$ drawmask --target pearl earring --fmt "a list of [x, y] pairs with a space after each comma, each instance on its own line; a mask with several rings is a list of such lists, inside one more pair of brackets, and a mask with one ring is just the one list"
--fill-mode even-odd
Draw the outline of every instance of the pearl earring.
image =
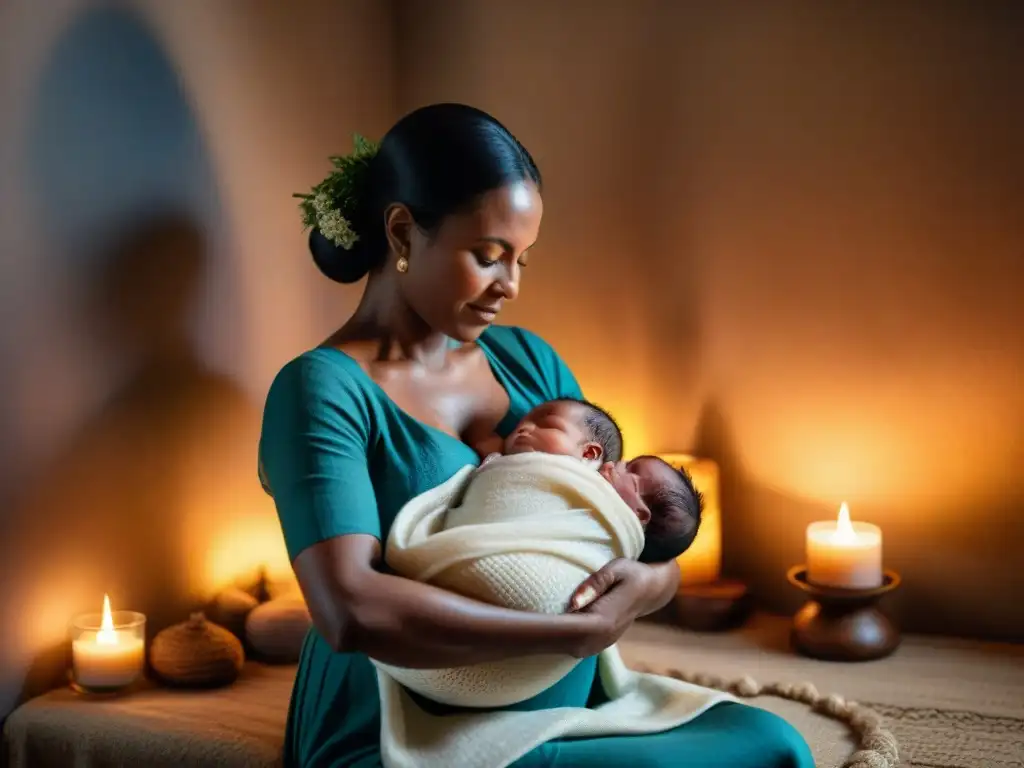
[[399, 273], [407, 273], [409, 265], [407, 258], [403, 256], [398, 259], [396, 264], [396, 268]]

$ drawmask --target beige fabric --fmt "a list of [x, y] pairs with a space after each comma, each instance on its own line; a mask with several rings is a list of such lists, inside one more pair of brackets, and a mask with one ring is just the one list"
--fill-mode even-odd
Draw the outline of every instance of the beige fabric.
[[612, 734], [627, 735], [660, 732], [688, 722], [716, 703], [733, 699], [730, 695], [659, 675], [638, 673], [626, 667], [614, 646], [600, 654], [599, 669], [603, 685], [611, 701], [594, 709], [564, 707], [559, 709], [530, 711], [498, 711], [442, 717], [431, 716], [416, 706], [394, 681], [380, 674], [382, 711], [381, 747], [384, 768], [504, 768], [540, 744], [559, 738], [587, 738]]
[[[822, 693], [835, 692], [869, 705], [878, 711], [899, 740], [903, 767], [916, 768], [1020, 768], [1024, 765], [1024, 647], [919, 636], [905, 636], [902, 647], [889, 659], [863, 664], [824, 663], [793, 655], [788, 649], [787, 620], [760, 615], [741, 630], [725, 634], [699, 634], [639, 623], [620, 645], [625, 660], [658, 669], [697, 669], [729, 679], [749, 674], [760, 682], [811, 680]], [[294, 667], [270, 667], [249, 663], [234, 686], [211, 691], [189, 692], [151, 689], [121, 700], [83, 701], [67, 689], [56, 690], [21, 707], [5, 722], [3, 755], [10, 759], [10, 768], [181, 768], [273, 768], [278, 765]], [[790, 720], [809, 742], [820, 768], [837, 768], [855, 747], [844, 725], [814, 713], [804, 705], [765, 696], [751, 701]]]
[[[591, 574], [616, 557], [638, 558], [644, 544], [643, 530], [635, 515], [605, 479], [578, 458], [538, 453], [496, 457], [477, 469], [466, 467], [446, 483], [408, 502], [393, 523], [386, 547], [386, 562], [399, 574], [498, 605], [539, 612], [563, 613], [574, 590]], [[636, 673], [626, 667], [614, 646], [601, 653], [598, 670], [611, 701], [594, 709], [568, 707], [545, 711], [490, 711], [450, 717], [431, 716], [414, 704], [399, 683], [434, 700], [475, 707], [500, 707], [533, 697], [561, 679], [578, 662], [570, 657], [531, 657], [443, 670], [406, 670], [377, 662], [382, 709], [381, 740], [384, 768], [502, 768], [550, 739], [659, 732], [681, 725], [718, 702], [733, 698], [727, 694], [663, 676]]]
[[[468, 465], [443, 484], [408, 501], [393, 521], [385, 548], [386, 563], [398, 574], [486, 602], [520, 610], [552, 614], [564, 613], [573, 591], [591, 574], [616, 557], [637, 558], [644, 547], [642, 526], [611, 485], [590, 466], [575, 457], [536, 453], [491, 458], [478, 469]], [[571, 671], [578, 661], [570, 656], [544, 655], [445, 669], [407, 669], [376, 662], [378, 669], [402, 685], [436, 702], [472, 707], [502, 707], [520, 702], [544, 692]]]

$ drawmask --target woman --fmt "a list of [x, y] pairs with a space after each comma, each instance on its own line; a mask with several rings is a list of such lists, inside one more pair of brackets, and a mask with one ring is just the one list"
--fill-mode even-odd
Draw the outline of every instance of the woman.
[[[353, 317], [320, 346], [288, 363], [276, 378], [267, 397], [260, 450], [262, 477], [277, 506], [289, 553], [315, 625], [304, 644], [291, 703], [285, 747], [287, 765], [308, 768], [380, 765], [380, 709], [375, 672], [366, 654], [393, 665], [429, 668], [484, 662], [537, 653], [568, 653], [582, 659], [574, 671], [548, 691], [515, 707], [533, 709], [593, 705], [602, 699], [593, 656], [616, 641], [636, 618], [666, 605], [677, 587], [678, 571], [673, 563], [655, 566], [617, 560], [590, 578], [577, 593], [587, 608], [556, 617], [498, 608], [383, 572], [381, 544], [395, 515], [408, 499], [448, 479], [459, 467], [479, 461], [470, 443], [506, 433], [535, 404], [556, 397], [582, 397], [573, 375], [549, 346], [525, 330], [491, 325], [505, 302], [515, 299], [542, 218], [541, 177], [530, 155], [498, 121], [471, 107], [443, 103], [412, 112], [391, 129], [376, 152], [357, 152], [348, 184], [339, 194], [344, 221], [331, 220], [332, 242], [315, 230], [310, 244], [318, 268], [335, 281], [354, 282], [369, 273], [365, 293]], [[778, 768], [813, 766], [807, 746], [792, 728], [771, 713], [728, 702], [671, 731], [648, 736], [550, 742], [523, 756], [516, 766], [676, 766], [684, 754], [687, 767]], [[632, 479], [619, 466], [615, 481], [627, 487]]]

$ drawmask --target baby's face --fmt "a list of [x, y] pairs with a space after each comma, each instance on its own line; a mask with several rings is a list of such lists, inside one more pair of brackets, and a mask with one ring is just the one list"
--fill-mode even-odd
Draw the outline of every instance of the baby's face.
[[599, 444], [588, 440], [584, 424], [585, 410], [577, 404], [564, 402], [544, 403], [533, 409], [524, 417], [505, 441], [505, 455], [532, 452], [539, 452], [570, 456], [597, 461], [601, 460], [603, 452]]
[[666, 464], [653, 457], [647, 456], [639, 456], [629, 461], [626, 465], [629, 472], [637, 477], [639, 486], [639, 492], [646, 500], [655, 497], [665, 488], [671, 487], [677, 483], [678, 479], [674, 470]]
[[678, 489], [681, 483], [679, 475], [672, 467], [655, 457], [649, 456], [639, 456], [627, 462], [626, 467], [628, 472], [636, 478], [638, 491], [645, 505], [649, 510], [648, 519], [653, 516], [662, 517], [667, 516], [674, 517], [673, 510], [679, 510], [678, 495], [672, 491]]

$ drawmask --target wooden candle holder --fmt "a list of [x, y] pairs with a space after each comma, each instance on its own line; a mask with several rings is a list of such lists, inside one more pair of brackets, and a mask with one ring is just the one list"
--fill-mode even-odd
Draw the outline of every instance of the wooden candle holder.
[[741, 625], [749, 616], [751, 609], [751, 601], [746, 585], [741, 582], [733, 580], [719, 580], [712, 583], [680, 586], [674, 599], [676, 620], [684, 628], [700, 632], [717, 632], [733, 629]]
[[799, 565], [790, 569], [787, 576], [790, 583], [810, 595], [810, 599], [795, 616], [791, 633], [791, 642], [799, 653], [814, 658], [832, 661], [870, 661], [888, 656], [899, 646], [901, 639], [898, 629], [877, 607], [877, 601], [900, 586], [900, 576], [892, 570], [884, 570], [882, 586], [869, 589], [847, 589], [817, 586], [807, 581], [807, 566]]

